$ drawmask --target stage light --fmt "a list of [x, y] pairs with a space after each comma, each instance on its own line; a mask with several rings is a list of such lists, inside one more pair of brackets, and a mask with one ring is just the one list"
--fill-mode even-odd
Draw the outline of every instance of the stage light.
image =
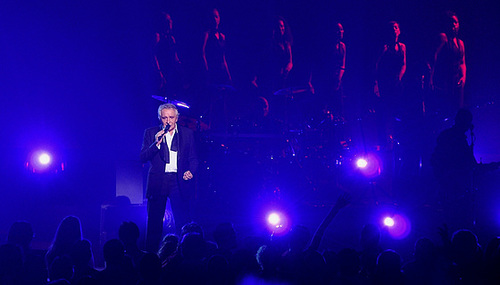
[[280, 216], [278, 215], [280, 214], [275, 213], [271, 213], [268, 217], [268, 223], [274, 226], [279, 226], [279, 224], [281, 220]]
[[369, 178], [372, 178], [377, 176], [381, 174], [382, 170], [382, 162], [379, 156], [374, 153], [367, 153], [355, 160], [355, 166], [358, 170], [360, 173]]
[[42, 153], [38, 156], [38, 160], [41, 165], [49, 165], [51, 161], [51, 157], [48, 153], [44, 152]]
[[392, 238], [397, 239], [402, 239], [406, 237], [410, 234], [411, 230], [411, 224], [410, 220], [404, 215], [402, 214], [395, 214], [390, 217], [385, 217], [383, 221], [383, 223], [386, 227], [387, 231]]
[[39, 150], [31, 153], [28, 158], [26, 162], [24, 163], [26, 168], [29, 172], [36, 173], [56, 173], [61, 172], [65, 170], [65, 163], [59, 158], [52, 153], [48, 151], [44, 150]]
[[270, 232], [275, 236], [278, 236], [286, 234], [289, 230], [289, 224], [288, 217], [281, 212], [273, 211], [274, 212], [270, 212], [267, 216], [267, 227]]
[[360, 168], [365, 168], [368, 164], [368, 162], [363, 158], [359, 158], [356, 162], [357, 167]]
[[394, 226], [395, 222], [394, 221], [391, 217], [387, 217], [383, 220], [385, 221], [383, 222], [385, 226], [390, 227]]

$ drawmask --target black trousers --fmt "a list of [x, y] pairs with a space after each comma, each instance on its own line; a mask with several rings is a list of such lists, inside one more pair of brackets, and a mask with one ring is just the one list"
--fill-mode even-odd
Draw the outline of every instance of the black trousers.
[[[189, 197], [180, 191], [178, 184], [176, 173], [166, 173], [162, 177], [161, 187], [169, 190], [168, 194], [160, 194], [148, 196], [147, 209], [148, 218], [147, 219], [146, 244], [146, 250], [149, 252], [157, 252], [163, 235], [163, 226], [167, 200], [170, 199], [170, 201], [175, 222], [176, 233], [179, 234], [182, 226], [190, 220]], [[158, 191], [158, 193], [165, 193], [165, 191]]]

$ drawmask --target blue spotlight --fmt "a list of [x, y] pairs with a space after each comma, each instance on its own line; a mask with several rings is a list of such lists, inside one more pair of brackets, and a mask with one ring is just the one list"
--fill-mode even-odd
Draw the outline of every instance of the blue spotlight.
[[394, 214], [393, 216], [389, 217], [385, 217], [383, 221], [384, 226], [386, 226], [388, 232], [391, 237], [395, 239], [402, 239], [406, 237], [410, 234], [411, 230], [411, 223], [409, 219], [405, 216], [401, 214]]
[[32, 152], [29, 158], [25, 163], [25, 167], [32, 173], [57, 173], [65, 170], [65, 163], [61, 161], [55, 156], [49, 152], [44, 150], [40, 150], [38, 151]]
[[357, 167], [360, 168], [365, 168], [368, 164], [367, 160], [366, 160], [363, 158], [359, 158], [356, 162]]
[[268, 223], [273, 226], [279, 226], [281, 219], [278, 213], [270, 213], [268, 217]]
[[368, 153], [361, 157], [356, 160], [356, 166], [358, 169], [360, 173], [369, 178], [372, 178], [380, 175], [382, 171], [382, 162], [380, 158], [380, 157], [373, 153]]
[[38, 162], [42, 165], [49, 165], [51, 161], [51, 157], [48, 153], [45, 152], [41, 153], [38, 157]]
[[274, 212], [270, 212], [267, 216], [267, 225], [268, 229], [272, 232], [273, 235], [282, 235], [286, 233], [289, 229], [288, 224], [288, 219], [284, 214], [279, 212], [273, 211]]
[[384, 222], [383, 222], [385, 226], [390, 227], [394, 226], [395, 222], [393, 221], [395, 220], [390, 217], [386, 217], [384, 220]]

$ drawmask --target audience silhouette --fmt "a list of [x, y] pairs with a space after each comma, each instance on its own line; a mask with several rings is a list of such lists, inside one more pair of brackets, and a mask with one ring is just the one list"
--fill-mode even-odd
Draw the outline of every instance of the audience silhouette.
[[[103, 245], [105, 269], [95, 269], [90, 241], [83, 239], [77, 240], [66, 254], [55, 255], [49, 267], [44, 269], [49, 278], [37, 283], [31, 281], [37, 279], [26, 273], [35, 272], [28, 267], [38, 265], [26, 262], [22, 245], [29, 247], [32, 235], [31, 225], [26, 222], [17, 222], [13, 224], [9, 233], [9, 243], [0, 246], [0, 284], [61, 284], [90, 285], [118, 284], [123, 285], [204, 284], [210, 285], [253, 284], [323, 284], [354, 285], [377, 284], [498, 284], [500, 277], [498, 273], [500, 238], [492, 238], [483, 251], [475, 234], [468, 229], [460, 229], [449, 235], [447, 226], [440, 227], [441, 245], [428, 238], [420, 238], [415, 242], [413, 258], [405, 262], [397, 251], [390, 249], [383, 249], [380, 245], [381, 232], [375, 224], [366, 224], [361, 231], [360, 239], [361, 251], [350, 248], [343, 248], [337, 253], [330, 250], [319, 252], [319, 242], [324, 233], [324, 228], [329, 225], [335, 215], [351, 201], [348, 194], [342, 194], [312, 236], [308, 228], [297, 224], [284, 236], [270, 236], [266, 238], [246, 237], [239, 248], [236, 233], [231, 223], [225, 222], [216, 226], [214, 233], [215, 243], [204, 239], [202, 226], [194, 222], [184, 225], [181, 238], [171, 233], [164, 237], [159, 253], [140, 251], [136, 245], [132, 247], [141, 252], [139, 259], [134, 263], [123, 242], [113, 238]], [[123, 230], [135, 228], [133, 223], [125, 222], [119, 227]], [[78, 217], [63, 218], [62, 224], [71, 220], [80, 227]], [[136, 235], [133, 229], [129, 241], [134, 242]], [[58, 229], [59, 236], [64, 231], [60, 225]]]
[[[47, 267], [49, 268], [56, 257], [68, 256], [75, 243], [82, 240], [82, 231], [81, 226], [80, 219], [74, 216], [66, 216], [60, 223], [56, 231], [55, 237], [46, 254], [45, 257]], [[50, 268], [49, 270], [49, 276], [50, 274]]]

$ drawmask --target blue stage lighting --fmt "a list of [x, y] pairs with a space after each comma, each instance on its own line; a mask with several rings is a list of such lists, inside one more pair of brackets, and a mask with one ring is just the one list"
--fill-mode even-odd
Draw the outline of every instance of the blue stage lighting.
[[369, 178], [372, 178], [380, 175], [382, 171], [382, 163], [381, 159], [377, 154], [373, 153], [367, 153], [362, 156], [363, 157], [358, 158], [355, 162], [359, 172], [363, 175]]
[[390, 217], [386, 217], [384, 220], [384, 225], [388, 227], [390, 227], [394, 226], [395, 222], [394, 219], [393, 219]]
[[278, 215], [280, 214], [275, 213], [271, 213], [270, 215], [269, 213], [268, 219], [268, 223], [274, 226], [279, 226], [279, 224], [281, 220], [280, 216]]
[[42, 165], [49, 165], [51, 161], [51, 157], [48, 153], [45, 152], [41, 153], [38, 157], [38, 162]]
[[277, 236], [286, 234], [289, 230], [289, 224], [288, 217], [284, 214], [281, 212], [275, 211], [271, 211], [267, 216], [267, 227], [268, 229], [272, 234], [273, 235]]
[[406, 237], [410, 234], [411, 230], [411, 223], [410, 221], [405, 215], [401, 214], [394, 214], [393, 216], [384, 218], [383, 223], [385, 225], [390, 236], [395, 239], [402, 239]]
[[366, 160], [363, 158], [359, 158], [356, 162], [357, 167], [361, 168], [365, 168], [368, 164], [367, 160]]
[[29, 172], [36, 173], [56, 173], [61, 172], [65, 170], [65, 163], [59, 158], [52, 153], [48, 151], [44, 150], [39, 150], [31, 153], [28, 159], [25, 163], [25, 166]]

